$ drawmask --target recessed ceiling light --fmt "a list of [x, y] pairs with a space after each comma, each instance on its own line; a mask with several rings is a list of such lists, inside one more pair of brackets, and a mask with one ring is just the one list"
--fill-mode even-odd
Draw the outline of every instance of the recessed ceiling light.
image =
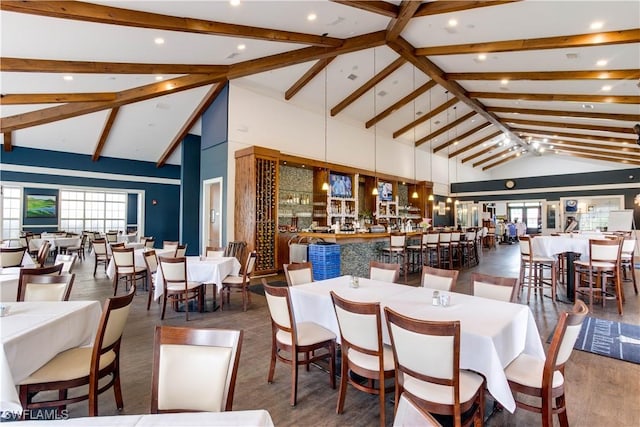
[[309, 21], [313, 21], [317, 19], [317, 15], [314, 13], [309, 13], [307, 16], [307, 20]]
[[161, 45], [165, 43], [165, 40], [163, 38], [159, 37], [158, 37], [154, 39], [154, 43], [158, 45]]
[[164, 77], [162, 76], [156, 76], [155, 79], [156, 81], [160, 81], [163, 80]]
[[71, 81], [73, 80], [73, 76], [69, 75], [65, 75], [64, 77], [63, 75], [63, 79], [66, 81]]
[[597, 30], [602, 29], [603, 25], [603, 22], [601, 21], [596, 21], [592, 23], [591, 22], [590, 29], [595, 30]]
[[608, 79], [609, 77], [609, 73], [605, 72], [601, 73], [598, 77], [600, 79]]
[[612, 88], [612, 86], [610, 85], [606, 85], [601, 88], [602, 91], [610, 91]]
[[237, 49], [241, 51], [246, 49], [246, 45], [244, 44], [239, 44], [237, 47]]
[[509, 80], [505, 78], [501, 79], [501, 84], [503, 85], [507, 85], [509, 82]]
[[479, 54], [477, 57], [478, 60], [481, 61], [485, 61], [487, 57], [487, 55], [485, 54]]
[[449, 27], [456, 27], [458, 25], [458, 21], [457, 20], [452, 18], [453, 19], [449, 19], [448, 24]]
[[230, 5], [236, 7], [240, 5], [240, 0], [230, 0]]
[[595, 107], [591, 104], [583, 104], [582, 107], [584, 109], [592, 109]]
[[602, 60], [598, 60], [596, 63], [597, 66], [606, 66], [608, 62], [606, 59], [600, 59]]

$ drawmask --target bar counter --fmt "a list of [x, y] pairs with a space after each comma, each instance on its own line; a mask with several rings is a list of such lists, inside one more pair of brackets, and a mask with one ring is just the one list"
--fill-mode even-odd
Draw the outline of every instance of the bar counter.
[[[372, 260], [378, 260], [380, 251], [384, 247], [389, 246], [390, 233], [386, 232], [382, 233], [326, 233], [298, 232], [298, 236], [313, 240], [318, 239], [328, 243], [335, 243], [340, 245], [341, 269], [341, 275], [352, 275], [360, 277], [369, 277], [369, 262]], [[417, 239], [422, 235], [421, 231], [406, 232], [408, 239], [414, 238]]]

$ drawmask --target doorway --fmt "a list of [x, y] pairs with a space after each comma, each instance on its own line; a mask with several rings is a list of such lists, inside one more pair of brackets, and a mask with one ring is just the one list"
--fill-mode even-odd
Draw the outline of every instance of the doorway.
[[204, 253], [207, 246], [222, 247], [222, 235], [223, 213], [222, 207], [223, 193], [223, 178], [219, 177], [203, 181], [203, 232], [201, 253]]

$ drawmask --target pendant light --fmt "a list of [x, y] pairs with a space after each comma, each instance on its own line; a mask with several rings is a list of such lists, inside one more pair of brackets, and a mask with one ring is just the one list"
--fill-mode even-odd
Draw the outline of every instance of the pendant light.
[[[372, 191], [372, 196], [378, 196], [378, 189], [377, 166], [377, 120], [374, 126], [374, 176], [375, 178], [374, 187]], [[375, 84], [373, 93], [374, 99], [374, 118], [377, 114], [377, 89]], [[376, 49], [374, 46], [373, 51], [373, 75], [376, 76]]]
[[327, 158], [327, 71], [328, 63], [324, 70], [325, 79], [324, 96], [324, 154], [325, 172], [324, 181], [322, 185], [322, 191], [328, 191], [329, 189], [328, 177]]
[[[417, 191], [417, 183], [416, 179], [417, 175], [416, 168], [417, 170], [416, 151], [416, 126], [413, 126], [413, 145], [414, 175], [414, 190], [411, 196], [412, 199], [418, 199], [419, 195]], [[416, 98], [413, 101], [413, 116], [412, 120], [415, 120], [416, 114]], [[415, 66], [412, 68], [413, 72], [413, 92], [415, 92]]]
[[[433, 151], [431, 148], [431, 141], [429, 141], [429, 148], [430, 170], [430, 181], [432, 184], [431, 192], [428, 197], [428, 201], [432, 202], [436, 201], [433, 192]], [[429, 93], [429, 112], [433, 111], [432, 110], [432, 92], [430, 88]], [[429, 118], [429, 134], [431, 134], [432, 128], [432, 122], [433, 118]], [[435, 205], [434, 208], [435, 210]]]
[[[450, 193], [450, 161], [447, 155], [447, 179], [446, 177], [447, 184], [448, 190], [447, 188], [447, 193]], [[447, 109], [447, 126], [448, 126], [450, 122], [449, 117], [449, 109]], [[448, 204], [452, 203], [452, 199], [449, 195], [446, 200]], [[450, 130], [447, 130], [447, 140], [450, 140]], [[447, 103], [449, 100], [449, 91], [446, 91], [446, 93]], [[450, 151], [450, 146], [447, 146], [447, 153], [451, 152]], [[454, 112], [456, 108], [454, 105]]]

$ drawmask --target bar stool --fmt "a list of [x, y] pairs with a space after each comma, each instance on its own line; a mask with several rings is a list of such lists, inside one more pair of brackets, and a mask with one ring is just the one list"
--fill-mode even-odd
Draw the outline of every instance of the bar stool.
[[[426, 243], [426, 239], [427, 233], [423, 233], [418, 236], [420, 239], [418, 244], [408, 244], [406, 248], [409, 259], [409, 262], [412, 272], [418, 271], [417, 270], [416, 266], [419, 266], [420, 270], [423, 263], [424, 253], [424, 247]], [[415, 235], [413, 239], [415, 242]]]
[[456, 231], [451, 233], [450, 248], [449, 255], [450, 259], [449, 262], [453, 270], [456, 260], [461, 269], [462, 267], [461, 244], [461, 233]]
[[382, 249], [382, 255], [385, 259], [385, 262], [392, 263], [394, 262], [400, 265], [404, 273], [405, 284], [407, 281], [407, 260], [406, 237], [406, 233], [398, 232], [394, 232], [390, 234], [389, 246]]
[[[557, 269], [557, 260], [552, 257], [547, 257], [535, 256], [532, 249], [532, 242], [533, 237], [525, 235], [520, 237], [519, 243], [521, 256], [520, 276], [521, 290], [525, 285], [528, 289], [527, 294], [527, 304], [530, 300], [531, 289], [533, 288], [536, 294], [539, 288], [541, 296], [543, 295], [542, 291], [545, 286], [550, 286], [553, 300], [555, 301], [557, 281], [556, 273]], [[545, 280], [545, 271], [549, 271], [551, 282]]]
[[438, 246], [439, 258], [439, 268], [445, 268], [449, 269], [453, 268], [451, 261], [451, 232], [439, 232], [439, 242]]
[[[621, 261], [621, 267], [624, 281], [632, 281], [634, 289], [636, 295], [638, 295], [638, 291], [634, 269], [634, 256], [636, 244], [636, 239], [626, 237], [622, 244]], [[630, 278], [627, 277], [627, 269], [629, 270]]]
[[423, 265], [434, 267], [440, 267], [440, 261], [439, 242], [440, 232], [430, 232], [426, 234], [426, 242], [423, 249], [424, 251], [424, 260]]

